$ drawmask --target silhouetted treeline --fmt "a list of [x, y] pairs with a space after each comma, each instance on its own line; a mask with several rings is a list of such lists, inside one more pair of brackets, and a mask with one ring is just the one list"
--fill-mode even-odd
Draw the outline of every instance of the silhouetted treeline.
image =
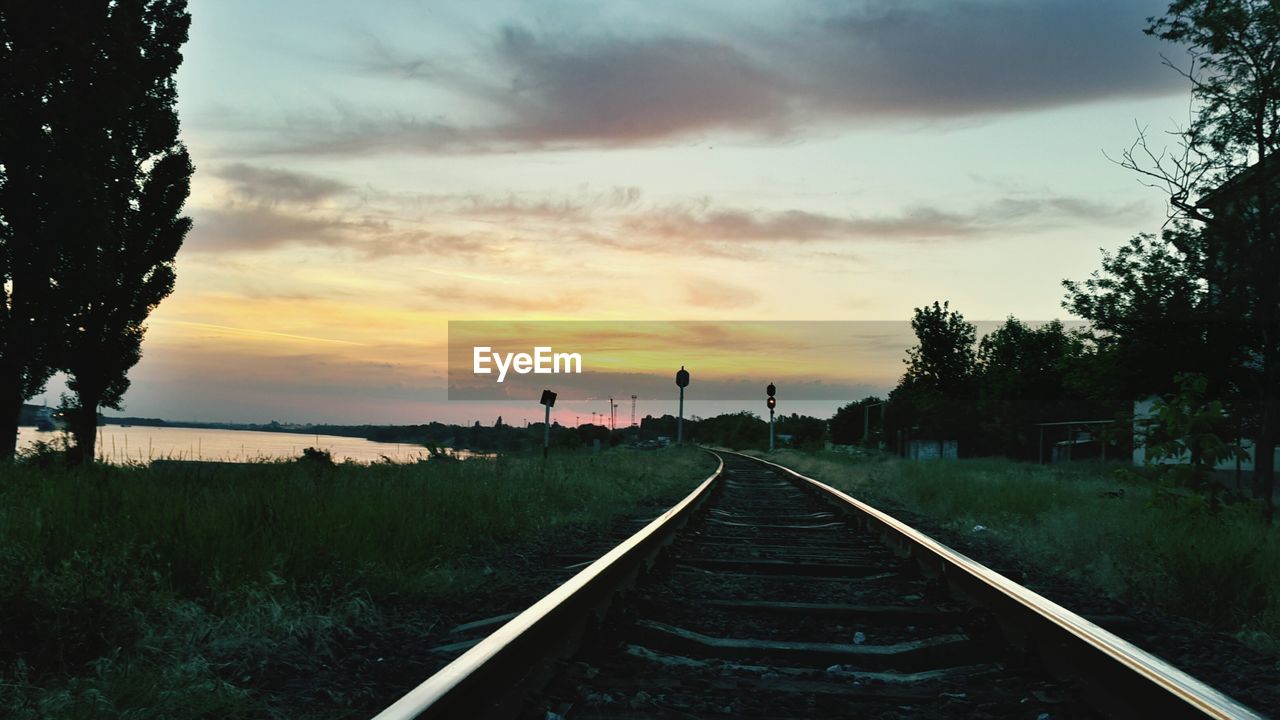
[[[447, 447], [483, 452], [519, 452], [536, 450], [543, 444], [543, 424], [509, 425], [497, 418], [493, 423], [462, 425], [435, 422], [411, 425], [350, 425], [316, 424], [297, 425], [274, 422], [259, 424], [171, 423], [159, 420], [156, 424], [178, 427], [214, 427], [227, 429], [284, 432], [365, 438], [373, 441], [433, 447]], [[677, 418], [668, 415], [643, 417], [636, 427], [625, 427], [612, 430], [605, 426], [588, 423], [575, 427], [553, 423], [550, 432], [552, 446], [562, 448], [590, 448], [598, 441], [603, 448], [622, 444], [659, 446], [675, 443]], [[753, 448], [761, 449], [768, 446], [768, 423], [753, 413], [739, 412], [704, 418], [685, 418], [685, 442], [744, 449]], [[778, 445], [801, 448], [822, 448], [827, 438], [827, 420], [792, 414], [778, 416], [775, 430], [779, 438]], [[108, 422], [144, 423], [125, 418], [112, 418]]]
[[998, 329], [979, 339], [974, 325], [943, 302], [916, 309], [912, 321], [918, 343], [907, 352], [905, 373], [886, 401], [871, 397], [840, 409], [833, 420], [833, 435], [837, 442], [862, 443], [864, 418], [870, 421], [869, 443], [897, 451], [912, 440], [956, 440], [962, 456], [997, 455], [1020, 459], [1037, 459], [1043, 451], [1039, 423], [1109, 419], [1132, 406], [1132, 397], [1098, 391], [1099, 356], [1087, 346], [1082, 333], [1069, 332], [1058, 320], [1034, 328], [1010, 316]]

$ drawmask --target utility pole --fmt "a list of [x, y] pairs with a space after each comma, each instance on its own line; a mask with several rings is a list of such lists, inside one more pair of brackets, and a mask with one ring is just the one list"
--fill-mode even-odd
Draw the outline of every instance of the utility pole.
[[631, 419], [630, 426], [635, 428], [636, 424], [636, 407], [637, 395], [633, 394], [631, 396]]

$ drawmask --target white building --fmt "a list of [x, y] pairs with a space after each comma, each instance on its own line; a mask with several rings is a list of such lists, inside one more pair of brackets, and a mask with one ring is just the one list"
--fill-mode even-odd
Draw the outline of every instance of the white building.
[[[1146, 424], [1155, 417], [1154, 408], [1157, 396], [1150, 396], [1144, 399], [1135, 401], [1133, 408], [1134, 425], [1133, 462], [1135, 466], [1145, 465], [1147, 461], [1146, 448], [1143, 440]], [[1254, 448], [1253, 441], [1249, 439], [1241, 439], [1240, 444], [1248, 457], [1240, 461], [1239, 469], [1243, 471], [1252, 471], [1254, 466], [1253, 458]], [[1230, 459], [1219, 462], [1214, 468], [1218, 470], [1236, 471], [1237, 467], [1236, 460]], [[1177, 458], [1165, 458], [1159, 461], [1162, 464], [1184, 464], [1190, 461], [1189, 453]], [[1276, 467], [1280, 467], [1280, 446], [1275, 449]]]

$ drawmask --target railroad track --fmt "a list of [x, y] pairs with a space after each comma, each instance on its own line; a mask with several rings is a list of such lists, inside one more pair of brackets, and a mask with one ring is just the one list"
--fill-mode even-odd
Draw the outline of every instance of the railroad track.
[[611, 718], [1017, 717], [1032, 720], [1096, 717], [1261, 717], [1253, 711], [1076, 615], [844, 494], [774, 464], [720, 451], [721, 468], [685, 500], [490, 636], [378, 716], [379, 720], [470, 717]]

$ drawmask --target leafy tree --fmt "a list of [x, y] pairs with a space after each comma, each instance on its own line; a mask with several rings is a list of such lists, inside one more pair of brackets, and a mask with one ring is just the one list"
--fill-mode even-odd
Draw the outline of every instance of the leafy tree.
[[915, 310], [912, 325], [919, 343], [908, 350], [907, 369], [899, 384], [890, 395], [890, 402], [885, 417], [885, 432], [905, 431], [917, 436], [939, 439], [956, 438], [965, 446], [971, 446], [973, 439], [973, 399], [976, 364], [975, 346], [976, 328], [958, 312], [949, 310], [949, 303], [935, 303]]
[[790, 446], [808, 449], [820, 449], [824, 447], [827, 434], [827, 421], [820, 418], [793, 413], [789, 415], [780, 415], [777, 419], [775, 431], [778, 435], [791, 435]]
[[958, 312], [949, 310], [949, 302], [939, 304], [936, 300], [931, 306], [915, 309], [911, 324], [919, 343], [908, 351], [908, 357], [904, 362], [909, 366], [903, 380], [918, 387], [940, 392], [955, 390], [968, 383], [975, 371], [975, 327]]
[[1215, 321], [1227, 321], [1209, 312], [1206, 286], [1198, 277], [1195, 258], [1178, 247], [1192, 248], [1189, 228], [1168, 229], [1159, 240], [1147, 233], [1135, 237], [1113, 254], [1103, 252], [1102, 268], [1085, 281], [1063, 281], [1068, 294], [1062, 306], [1090, 323], [1084, 337], [1096, 348], [1096, 361], [1087, 369], [1093, 376], [1091, 383], [1097, 395], [1119, 397], [1125, 404], [1138, 397], [1169, 392], [1176, 387], [1175, 376], [1184, 372], [1196, 372], [1221, 379], [1226, 363], [1223, 346], [1209, 343]]
[[640, 422], [640, 434], [642, 438], [650, 440], [660, 437], [666, 437], [674, 441], [677, 433], [677, 418], [669, 414], [665, 414], [660, 417], [655, 417], [647, 414]]
[[610, 443], [610, 432], [607, 427], [588, 423], [575, 428], [574, 433], [578, 445], [591, 445], [595, 440], [599, 440], [606, 448]]
[[1244, 458], [1245, 454], [1239, 445], [1231, 440], [1235, 433], [1235, 428], [1221, 402], [1208, 397], [1208, 381], [1204, 376], [1186, 372], [1177, 377], [1179, 389], [1160, 398], [1153, 406], [1153, 417], [1143, 429], [1149, 461], [1188, 458], [1189, 483], [1197, 489], [1215, 491], [1218, 485], [1212, 482], [1212, 471], [1219, 462]]
[[1121, 162], [1168, 195], [1172, 219], [1196, 223], [1204, 229], [1195, 252], [1202, 261], [1196, 278], [1204, 283], [1213, 303], [1238, 317], [1249, 331], [1239, 336], [1252, 373], [1245, 388], [1260, 409], [1255, 440], [1255, 493], [1268, 501], [1268, 517], [1274, 489], [1274, 450], [1280, 431], [1280, 210], [1276, 201], [1280, 191], [1280, 17], [1280, 5], [1269, 0], [1175, 0], [1161, 17], [1150, 19], [1147, 33], [1187, 49], [1189, 61], [1184, 67], [1168, 60], [1167, 64], [1185, 76], [1190, 83], [1193, 106], [1191, 122], [1177, 133], [1178, 148], [1171, 152], [1151, 148], [1144, 131], [1122, 157]]
[[727, 413], [708, 418], [686, 422], [687, 438], [699, 443], [724, 446], [737, 449], [756, 448], [768, 448], [768, 423], [752, 412], [742, 411], [737, 413]]
[[50, 8], [47, 4], [31, 2], [0, 3], [0, 106], [0, 250], [0, 459], [12, 460], [16, 446], [18, 421], [23, 401], [41, 391], [55, 368], [49, 351], [58, 346], [63, 316], [59, 283], [56, 279], [60, 242], [74, 232], [74, 216], [67, 207], [68, 195], [79, 192], [79, 185], [63, 183], [74, 179], [79, 169], [77, 159], [59, 151], [73, 141], [75, 129], [66, 119], [85, 112], [72, 81], [83, 72], [78, 58], [85, 38], [72, 7]]
[[78, 99], [93, 112], [81, 112], [66, 121], [75, 128], [74, 138], [57, 152], [73, 154], [81, 165], [83, 195], [73, 200], [78, 223], [75, 234], [62, 238], [61, 293], [68, 299], [66, 340], [59, 364], [69, 375], [68, 385], [74, 396], [67, 413], [76, 442], [73, 460], [93, 461], [99, 407], [118, 408], [129, 383], [126, 373], [140, 360], [145, 318], [173, 290], [175, 256], [192, 224], [182, 213], [193, 168], [186, 149], [179, 139], [174, 74], [181, 62], [180, 46], [186, 41], [190, 19], [183, 0], [123, 0], [81, 10], [80, 21], [93, 28], [81, 71], [72, 79]]
[[[830, 420], [830, 432], [833, 443], [846, 445], [862, 443], [864, 436], [870, 435], [873, 440], [879, 437], [881, 421], [879, 415], [884, 408], [875, 408], [868, 411], [867, 407], [882, 404], [884, 399], [874, 396], [870, 396], [861, 400], [850, 403], [839, 408]], [[872, 433], [864, 433], [864, 422], [869, 414]]]
[[20, 402], [40, 390], [54, 369], [67, 370], [73, 397], [70, 414], [79, 458], [93, 458], [98, 406], [117, 407], [128, 383], [125, 373], [138, 361], [146, 316], [173, 288], [173, 258], [191, 223], [178, 215], [188, 193], [191, 162], [177, 136], [175, 72], [189, 23], [184, 0], [121, 0], [86, 3], [17, 1], [0, 6], [0, 99], [5, 108], [0, 121], [0, 267], [4, 289], [0, 312], [0, 457], [12, 458]]
[[1001, 327], [982, 338], [978, 348], [977, 361], [979, 379], [977, 405], [982, 438], [982, 449], [1012, 457], [1035, 458], [1039, 452], [1035, 423], [1057, 420], [1078, 419], [1090, 409], [1074, 391], [1070, 378], [1074, 363], [1084, 353], [1082, 340], [1067, 332], [1061, 322], [1055, 320], [1034, 329], [1010, 316]]

